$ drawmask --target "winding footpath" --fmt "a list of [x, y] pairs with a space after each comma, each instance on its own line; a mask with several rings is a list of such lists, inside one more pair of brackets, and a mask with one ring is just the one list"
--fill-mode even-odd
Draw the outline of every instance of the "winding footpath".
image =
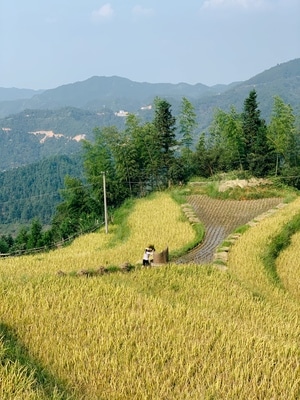
[[205, 234], [204, 241], [189, 252], [177, 260], [177, 263], [193, 263], [200, 264], [209, 263], [213, 261], [214, 254], [217, 248], [226, 238], [226, 237], [236, 229], [271, 209], [278, 206], [282, 203], [283, 198], [270, 198], [251, 200], [224, 200], [212, 199], [204, 195], [192, 195], [188, 197], [188, 204], [192, 207], [197, 218], [204, 224], [205, 230]]

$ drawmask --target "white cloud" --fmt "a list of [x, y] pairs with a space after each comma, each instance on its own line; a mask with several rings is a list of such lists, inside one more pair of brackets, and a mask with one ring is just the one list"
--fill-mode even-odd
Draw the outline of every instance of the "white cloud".
[[205, 0], [203, 4], [203, 8], [208, 9], [229, 8], [242, 8], [246, 9], [255, 8], [259, 8], [264, 6], [267, 5], [268, 0]]
[[92, 19], [96, 21], [106, 20], [112, 18], [113, 14], [114, 16], [114, 11], [110, 3], [107, 3], [105, 4], [97, 10], [94, 10], [92, 13]]
[[154, 14], [154, 10], [150, 8], [145, 8], [140, 5], [137, 5], [133, 7], [132, 12], [135, 16], [152, 16]]

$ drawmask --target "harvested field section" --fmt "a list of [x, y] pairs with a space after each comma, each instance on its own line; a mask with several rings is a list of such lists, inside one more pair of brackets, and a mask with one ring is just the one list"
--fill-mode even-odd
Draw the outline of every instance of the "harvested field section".
[[196, 214], [205, 227], [205, 236], [204, 241], [187, 254], [178, 260], [179, 263], [187, 263], [191, 262], [200, 263], [208, 263], [212, 261], [215, 250], [230, 233], [240, 226], [245, 224], [266, 211], [277, 206], [282, 202], [282, 198], [268, 198], [253, 200], [224, 200], [212, 199], [204, 195], [193, 195], [188, 197], [188, 203], [191, 204]]

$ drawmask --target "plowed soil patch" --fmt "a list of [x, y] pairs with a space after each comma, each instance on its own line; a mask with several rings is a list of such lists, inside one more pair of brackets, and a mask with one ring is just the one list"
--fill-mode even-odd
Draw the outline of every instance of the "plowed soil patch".
[[240, 226], [245, 224], [261, 214], [273, 208], [282, 203], [283, 198], [269, 198], [253, 200], [224, 200], [212, 199], [204, 195], [193, 195], [188, 197], [187, 202], [192, 205], [196, 214], [205, 227], [205, 236], [204, 241], [184, 256], [177, 261], [180, 263], [187, 263], [192, 262], [201, 264], [211, 262], [216, 248], [225, 240], [227, 236]]

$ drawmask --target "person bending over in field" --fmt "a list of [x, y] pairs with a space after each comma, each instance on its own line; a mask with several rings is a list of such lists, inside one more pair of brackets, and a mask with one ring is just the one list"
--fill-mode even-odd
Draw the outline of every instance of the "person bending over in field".
[[149, 248], [146, 248], [144, 252], [143, 259], [143, 266], [149, 266], [150, 264], [150, 259], [149, 261], [150, 257], [151, 251]]
[[151, 262], [152, 260], [153, 262], [153, 253], [155, 250], [154, 245], [150, 245], [145, 249], [143, 257], [143, 266], [149, 266]]

